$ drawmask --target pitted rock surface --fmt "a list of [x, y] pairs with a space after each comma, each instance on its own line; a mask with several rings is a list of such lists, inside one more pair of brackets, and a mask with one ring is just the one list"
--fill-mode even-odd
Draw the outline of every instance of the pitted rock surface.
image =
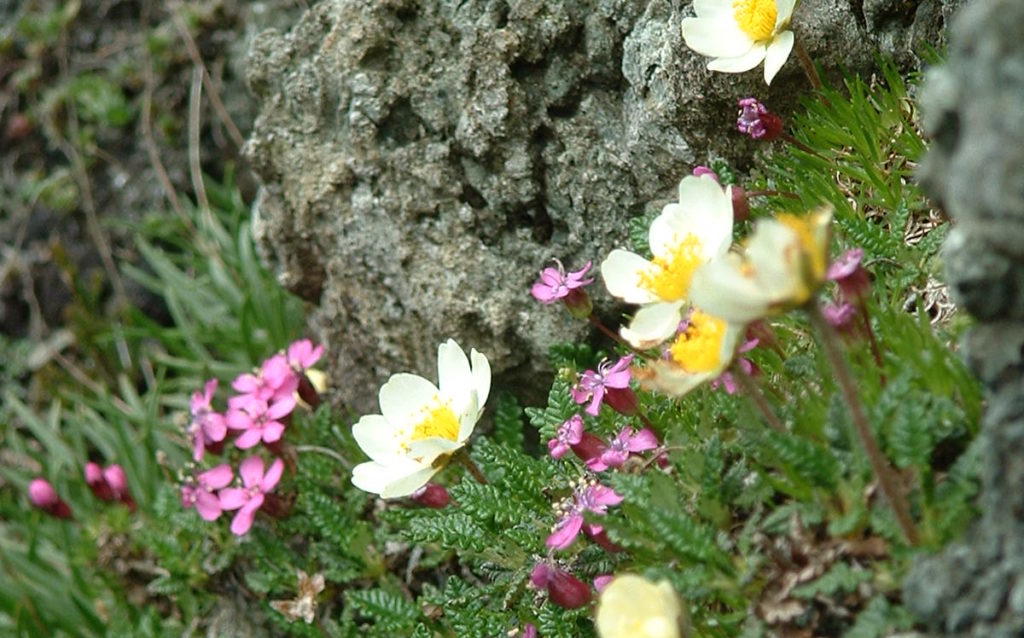
[[[741, 170], [748, 168], [755, 145], [734, 131], [737, 99], [757, 94], [776, 111], [789, 112], [808, 85], [794, 56], [768, 89], [759, 70], [739, 75], [711, 74], [704, 58], [685, 48], [679, 26], [691, 8], [670, 0], [436, 0], [321, 0], [287, 33], [269, 29], [256, 39], [250, 55], [249, 82], [262, 107], [246, 152], [262, 182], [254, 227], [260, 246], [287, 286], [318, 305], [313, 330], [329, 345], [337, 398], [360, 410], [373, 409], [377, 385], [389, 374], [403, 369], [432, 376], [437, 344], [449, 336], [488, 355], [500, 383], [533, 402], [548, 385], [547, 352], [550, 343], [584, 337], [586, 328], [557, 307], [544, 308], [528, 296], [529, 284], [552, 257], [574, 269], [628, 243], [627, 220], [670, 201], [680, 178], [712, 156], [725, 156]], [[837, 80], [840, 64], [852, 71], [869, 72], [879, 49], [906, 61], [922, 41], [938, 42], [945, 17], [958, 0], [886, 1], [806, 0], [797, 11], [794, 28], [811, 53]], [[597, 309], [615, 321], [620, 310], [595, 284]]]
[[942, 202], [956, 223], [943, 249], [947, 275], [955, 299], [981, 322], [966, 335], [963, 351], [972, 368], [989, 389], [988, 406], [980, 435], [982, 462], [981, 517], [965, 540], [922, 562], [912, 572], [904, 588], [906, 604], [928, 623], [934, 636], [1003, 638], [1024, 636], [1024, 368], [1024, 111], [1019, 106], [1024, 100], [1024, 4], [1017, 0], [993, 0], [966, 8], [952, 26], [948, 64], [929, 75], [922, 94], [925, 124], [935, 140], [921, 167], [921, 181], [932, 197]]

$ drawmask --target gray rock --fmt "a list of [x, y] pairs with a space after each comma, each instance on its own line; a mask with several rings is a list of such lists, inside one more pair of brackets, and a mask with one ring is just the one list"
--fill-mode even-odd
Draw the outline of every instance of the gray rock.
[[921, 98], [926, 127], [935, 140], [921, 167], [920, 179], [932, 197], [942, 202], [957, 223], [944, 248], [947, 274], [955, 300], [981, 321], [965, 338], [964, 351], [967, 361], [989, 389], [988, 407], [980, 436], [983, 456], [981, 518], [963, 543], [954, 544], [939, 555], [920, 561], [904, 586], [905, 603], [928, 624], [934, 636], [1007, 637], [1024, 635], [1024, 455], [1024, 249], [1024, 112], [1018, 106], [1024, 99], [1024, 4], [1016, 0], [993, 0], [967, 8], [953, 25], [948, 64], [930, 74]]
[[[540, 307], [526, 292], [537, 272], [554, 256], [573, 267], [602, 259], [612, 247], [627, 245], [628, 219], [671, 199], [679, 179], [711, 156], [725, 156], [741, 169], [748, 167], [755, 144], [734, 131], [737, 98], [757, 94], [782, 114], [791, 111], [808, 85], [794, 57], [767, 89], [758, 70], [742, 75], [711, 74], [705, 60], [685, 47], [679, 25], [691, 8], [666, 0], [641, 3], [622, 0], [439, 0], [321, 0], [287, 33], [269, 29], [255, 39], [247, 79], [261, 106], [246, 153], [262, 183], [254, 229], [265, 256], [275, 264], [285, 285], [317, 304], [313, 326], [330, 347], [331, 369], [346, 371], [337, 398], [362, 410], [374, 408], [376, 388], [389, 373], [405, 369], [432, 375], [437, 344], [448, 335], [489, 355], [500, 384], [513, 385], [526, 401], [537, 401], [546, 386], [546, 352], [552, 342], [586, 337], [586, 326], [572, 321], [561, 309]], [[836, 80], [840, 64], [853, 71], [870, 71], [878, 50], [909, 60], [915, 32], [936, 40], [942, 23], [922, 7], [947, 6], [931, 0], [907, 10], [890, 6], [872, 8], [872, 24], [885, 25], [885, 36], [874, 37], [858, 4], [841, 0], [805, 0], [793, 22], [801, 40]], [[598, 312], [616, 319], [620, 309], [595, 286]]]

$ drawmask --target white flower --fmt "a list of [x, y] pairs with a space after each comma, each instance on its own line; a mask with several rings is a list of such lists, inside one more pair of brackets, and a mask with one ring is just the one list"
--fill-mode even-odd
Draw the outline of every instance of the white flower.
[[664, 580], [656, 584], [638, 575], [624, 574], [616, 576], [601, 592], [594, 623], [600, 638], [679, 638], [684, 635], [682, 628], [685, 624], [685, 613], [678, 595], [669, 582]]
[[455, 340], [449, 340], [438, 347], [438, 387], [420, 376], [403, 373], [394, 375], [380, 388], [379, 399], [381, 414], [363, 416], [353, 427], [354, 438], [361, 448], [372, 460], [354, 467], [352, 481], [357, 488], [388, 498], [407, 496], [428, 482], [447, 462], [450, 455], [465, 445], [481, 414], [490, 389], [491, 376], [488, 358], [472, 349], [469, 360]]
[[742, 324], [807, 303], [825, 280], [832, 213], [832, 206], [826, 206], [806, 216], [780, 215], [776, 218], [758, 220], [752, 235], [740, 254], [732, 253], [712, 261], [694, 274], [691, 295], [692, 301], [705, 311], [728, 322]]
[[634, 375], [643, 388], [654, 390], [673, 396], [683, 396], [703, 383], [719, 377], [732, 362], [737, 346], [745, 332], [745, 325], [729, 323], [694, 308], [685, 322], [685, 327], [681, 329], [666, 351], [664, 357], [650, 362], [648, 366], [635, 371]]
[[682, 23], [683, 36], [688, 47], [705, 56], [713, 58], [707, 65], [709, 70], [734, 73], [746, 72], [764, 61], [764, 80], [769, 84], [788, 58], [794, 43], [794, 34], [788, 27], [797, 0], [693, 0], [697, 17], [684, 19]]
[[613, 250], [601, 265], [601, 274], [609, 293], [629, 303], [644, 305], [637, 312], [629, 326], [620, 330], [623, 337], [636, 348], [647, 348], [658, 344], [674, 334], [679, 324], [683, 307], [686, 302], [693, 273], [712, 258], [725, 253], [731, 244], [733, 217], [731, 187], [724, 189], [710, 176], [687, 176], [679, 184], [679, 202], [666, 205], [661, 213], [652, 223], [649, 230], [649, 245], [654, 259], [649, 261], [638, 255], [622, 249]]

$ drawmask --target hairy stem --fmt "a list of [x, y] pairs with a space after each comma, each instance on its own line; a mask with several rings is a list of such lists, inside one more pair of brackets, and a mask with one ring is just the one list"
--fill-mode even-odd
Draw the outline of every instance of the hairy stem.
[[821, 78], [813, 62], [806, 49], [800, 41], [796, 39], [793, 49], [796, 53], [799, 61], [813, 89], [817, 90], [821, 90], [824, 86]]
[[882, 453], [869, 424], [862, 405], [857, 394], [854, 380], [848, 364], [841, 351], [838, 336], [822, 314], [815, 300], [804, 306], [811, 322], [821, 336], [822, 346], [830, 363], [844, 398], [850, 409], [854, 426], [876, 475], [881, 489], [895, 512], [897, 520], [908, 542], [913, 545], [919, 544], [919, 537], [916, 525], [910, 513], [909, 502], [902, 490], [894, 470]]
[[455, 460], [461, 464], [478, 483], [482, 484], [489, 484], [488, 480], [479, 467], [472, 459], [467, 452], [464, 447], [455, 454]]

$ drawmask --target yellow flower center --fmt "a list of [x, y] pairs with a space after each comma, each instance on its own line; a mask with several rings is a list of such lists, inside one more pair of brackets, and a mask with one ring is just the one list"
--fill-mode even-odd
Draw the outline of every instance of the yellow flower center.
[[695, 309], [690, 315], [687, 329], [677, 337], [670, 349], [672, 360], [687, 372], [692, 373], [709, 372], [718, 368], [721, 363], [721, 350], [727, 324], [719, 319]]
[[417, 441], [433, 437], [437, 437], [454, 441], [458, 439], [460, 425], [454, 413], [448, 405], [438, 402], [437, 406], [426, 411], [424, 416], [413, 429], [411, 440]]
[[684, 299], [688, 291], [694, 271], [703, 263], [700, 240], [691, 233], [673, 247], [668, 255], [654, 258], [652, 262], [655, 267], [653, 272], [641, 273], [639, 285], [666, 301], [678, 301]]
[[768, 41], [774, 35], [778, 11], [775, 0], [735, 0], [732, 5], [735, 10], [734, 19], [741, 30], [756, 42]]

